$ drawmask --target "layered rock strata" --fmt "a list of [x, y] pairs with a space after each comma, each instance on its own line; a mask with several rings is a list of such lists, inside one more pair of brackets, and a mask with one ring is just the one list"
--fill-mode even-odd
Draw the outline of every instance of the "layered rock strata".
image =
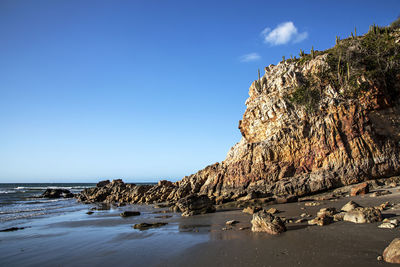
[[[238, 126], [242, 136], [241, 140], [230, 149], [225, 160], [207, 167], [174, 183], [163, 181], [154, 186], [135, 186], [119, 182], [105, 183], [95, 188], [85, 190], [78, 198], [83, 201], [146, 203], [170, 201], [175, 202], [190, 195], [206, 195], [218, 203], [246, 198], [247, 199], [274, 196], [303, 196], [368, 180], [400, 175], [400, 73], [391, 68], [391, 79], [380, 80], [370, 65], [348, 65], [354, 57], [368, 57], [368, 37], [378, 42], [380, 37], [372, 34], [353, 40], [343, 40], [343, 47], [334, 48], [347, 53], [347, 72], [341, 69], [343, 58], [342, 54], [332, 60], [335, 50], [309, 55], [300, 60], [288, 60], [266, 67], [264, 75], [252, 83], [246, 103], [247, 108]], [[385, 36], [397, 50], [400, 42], [400, 32], [395, 31]], [[302, 106], [301, 101], [309, 104]], [[305, 99], [308, 93], [311, 97]], [[300, 101], [295, 101], [300, 95]]]

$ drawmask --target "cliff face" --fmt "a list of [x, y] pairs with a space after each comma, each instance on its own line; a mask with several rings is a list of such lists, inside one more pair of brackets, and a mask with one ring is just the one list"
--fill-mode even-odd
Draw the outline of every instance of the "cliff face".
[[289, 195], [300, 196], [366, 180], [392, 176], [400, 174], [400, 65], [400, 32], [396, 30], [386, 33], [379, 29], [372, 29], [366, 36], [341, 40], [334, 48], [322, 52], [312, 51], [310, 55], [303, 54], [300, 59], [290, 59], [265, 68], [265, 75], [251, 84], [246, 104], [247, 108], [239, 125], [243, 138], [229, 151], [225, 160], [208, 167], [175, 183], [162, 183], [137, 197], [127, 195], [124, 199], [131, 202], [146, 202], [176, 200], [191, 194], [205, 194], [216, 198], [217, 202], [233, 200], [245, 196], [251, 198], [272, 195]]
[[[239, 143], [232, 147], [224, 161], [210, 166], [178, 182], [179, 186], [193, 192], [228, 198], [235, 198], [248, 194], [255, 196], [268, 194], [301, 196], [319, 191], [372, 179], [392, 176], [400, 173], [400, 104], [399, 100], [400, 74], [395, 63], [384, 60], [386, 56], [396, 57], [397, 50], [391, 51], [387, 46], [398, 46], [400, 40], [398, 30], [383, 37], [377, 33], [354, 39], [344, 40], [331, 50], [320, 52], [314, 52], [303, 60], [289, 60], [280, 62], [277, 66], [271, 65], [267, 67], [262, 78], [252, 83], [246, 103], [247, 109], [238, 125], [243, 137]], [[368, 50], [368, 46], [377, 44], [383, 38], [387, 38], [381, 48], [376, 48], [380, 54], [374, 54]], [[365, 62], [366, 58], [379, 61], [381, 56], [382, 69], [372, 68], [370, 62]], [[375, 75], [379, 71], [390, 71], [392, 75], [384, 78]]]

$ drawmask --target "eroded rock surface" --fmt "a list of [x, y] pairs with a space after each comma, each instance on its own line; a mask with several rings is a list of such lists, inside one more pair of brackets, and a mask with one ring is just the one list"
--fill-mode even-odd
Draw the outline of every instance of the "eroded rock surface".
[[263, 210], [253, 214], [253, 218], [251, 222], [252, 226], [251, 230], [254, 232], [265, 232], [272, 235], [276, 235], [286, 231], [286, 228], [284, 223], [281, 219], [280, 217], [276, 216], [273, 215]]
[[390, 246], [386, 247], [383, 253], [383, 258], [386, 262], [393, 263], [400, 263], [400, 238], [396, 238], [388, 245]]

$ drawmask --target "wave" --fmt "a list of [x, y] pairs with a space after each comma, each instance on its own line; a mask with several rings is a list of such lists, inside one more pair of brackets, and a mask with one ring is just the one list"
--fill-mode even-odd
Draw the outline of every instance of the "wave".
[[19, 190], [38, 190], [55, 189], [67, 189], [71, 190], [82, 189], [90, 188], [92, 186], [48, 186], [40, 187], [42, 186], [34, 187], [29, 187], [19, 186], [15, 188], [12, 189]]
[[0, 194], [4, 194], [17, 193], [17, 191], [13, 190], [0, 190]]

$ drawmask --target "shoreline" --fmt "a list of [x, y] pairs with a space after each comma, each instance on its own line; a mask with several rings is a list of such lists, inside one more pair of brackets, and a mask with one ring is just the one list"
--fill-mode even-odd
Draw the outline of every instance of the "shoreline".
[[[86, 205], [86, 209], [51, 217], [34, 220], [19, 226], [26, 226], [30, 228], [8, 233], [0, 233], [1, 265], [82, 266], [87, 265], [108, 266], [114, 264], [125, 266], [202, 266], [206, 265], [237, 266], [251, 265], [256, 266], [379, 266], [387, 264], [376, 259], [387, 245], [396, 237], [400, 236], [399, 229], [381, 229], [377, 227], [380, 223], [355, 224], [350, 222], [336, 222], [322, 227], [300, 223], [286, 223], [288, 231], [276, 236], [272, 236], [265, 233], [254, 233], [249, 229], [252, 216], [235, 207], [229, 202], [218, 207], [217, 212], [185, 217], [166, 208], [154, 208], [154, 205], [128, 205], [120, 207], [113, 207], [109, 210], [94, 210], [92, 215], [85, 214], [93, 205]], [[392, 193], [384, 196], [370, 197], [373, 192], [362, 196], [332, 198], [323, 200], [325, 195], [331, 192], [313, 196], [304, 201], [272, 205], [264, 204], [264, 208], [276, 208], [281, 212], [276, 215], [293, 221], [305, 212], [313, 216], [306, 219], [312, 219], [321, 208], [332, 207], [339, 209], [351, 199], [363, 206], [377, 206], [387, 201], [397, 204], [400, 196], [399, 187], [386, 189]], [[135, 223], [168, 222], [166, 226], [142, 231], [131, 228]], [[399, 218], [400, 208], [398, 205], [382, 212], [384, 217]], [[141, 212], [140, 216], [123, 218], [118, 214], [125, 210], [137, 210]], [[236, 220], [240, 222], [230, 228], [224, 224], [230, 220]], [[318, 206], [306, 206], [311, 202], [319, 202]], [[165, 215], [172, 216], [168, 218], [156, 218]]]

